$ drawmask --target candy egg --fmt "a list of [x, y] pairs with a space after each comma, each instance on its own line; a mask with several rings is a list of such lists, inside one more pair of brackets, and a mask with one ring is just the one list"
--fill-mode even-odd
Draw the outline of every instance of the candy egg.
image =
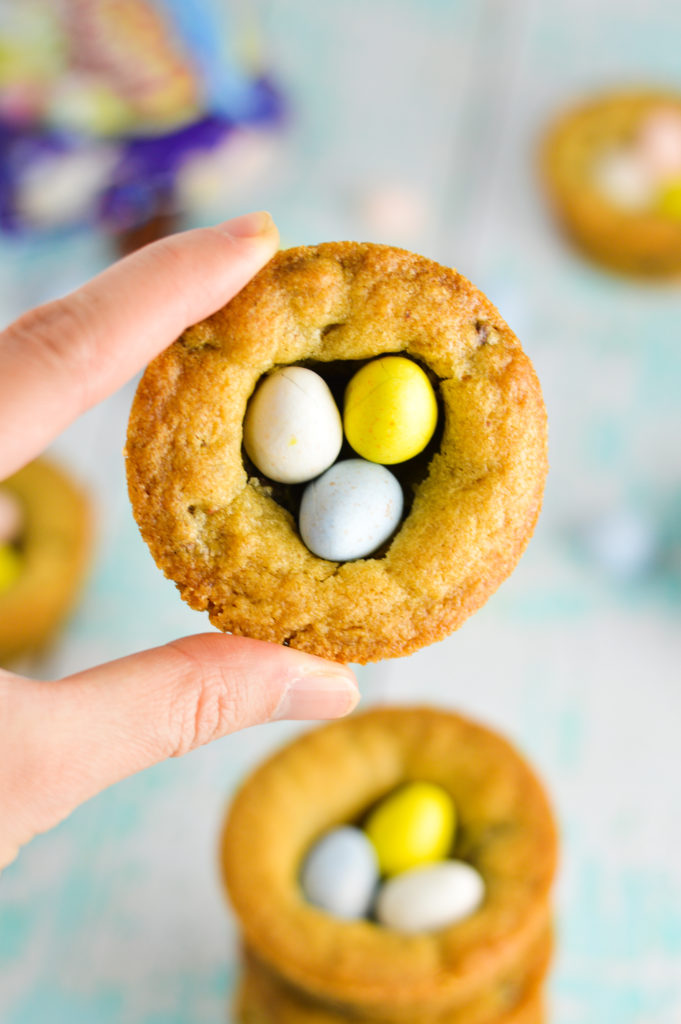
[[334, 828], [321, 838], [310, 851], [303, 865], [300, 881], [303, 892], [309, 902], [340, 918], [354, 919], [366, 916], [370, 909], [378, 879], [378, 864], [373, 845], [362, 831], [350, 826]]
[[305, 488], [300, 506], [299, 527], [302, 540], [313, 554], [332, 561], [348, 561], [365, 557], [371, 554], [389, 538], [399, 524], [403, 507], [403, 497], [400, 484], [391, 472], [382, 466], [359, 459], [339, 461]]
[[344, 407], [344, 424], [346, 436], [353, 449], [364, 458], [376, 463], [391, 464], [402, 462], [413, 457], [425, 448], [436, 427], [438, 411], [434, 392], [426, 373], [410, 359], [396, 356], [385, 356], [367, 363], [351, 379], [346, 389]]
[[381, 870], [384, 875], [395, 875], [421, 865], [442, 859], [450, 852], [454, 837], [456, 818], [454, 805], [448, 793], [439, 786], [425, 782], [417, 782], [406, 785], [384, 800], [373, 810], [366, 824], [366, 831], [376, 850]]
[[9, 544], [0, 544], [0, 595], [4, 594], [11, 588], [18, 578], [21, 572], [22, 562], [21, 558], [17, 551]]
[[326, 382], [312, 370], [296, 366], [289, 366], [272, 373], [260, 383], [249, 403], [244, 422], [244, 443], [248, 456], [262, 473], [274, 481], [292, 484], [310, 480], [319, 475], [333, 463], [339, 453], [343, 439], [340, 413]]
[[23, 516], [22, 515], [22, 508], [18, 500], [8, 490], [0, 488], [0, 544], [12, 541], [17, 538], [21, 530]]
[[599, 159], [593, 170], [595, 184], [604, 197], [615, 206], [632, 213], [642, 211], [652, 206], [655, 198], [655, 187], [651, 175], [637, 152], [632, 150], [622, 149], [608, 152]]
[[455, 924], [471, 914], [481, 905], [484, 895], [484, 883], [479, 873], [470, 865], [461, 861], [448, 860], [424, 867], [416, 868], [392, 878], [381, 887], [377, 898], [375, 910], [378, 921], [384, 926], [405, 934], [411, 934], [435, 930]]
[[664, 216], [676, 221], [681, 221], [681, 176], [669, 182], [662, 188], [658, 197], [657, 206], [657, 211]]
[[360, 201], [360, 211], [366, 224], [373, 236], [394, 242], [397, 236], [414, 236], [423, 230], [429, 219], [428, 201], [424, 192], [404, 182], [385, 181], [367, 189]]
[[669, 176], [678, 176], [681, 172], [681, 113], [678, 109], [661, 107], [650, 112], [640, 125], [638, 137], [638, 148], [644, 163], [653, 175], [659, 179]]
[[655, 531], [655, 524], [633, 508], [622, 506], [605, 512], [583, 527], [579, 538], [581, 545], [591, 562], [617, 580], [632, 580], [653, 570], [660, 551], [660, 543]]

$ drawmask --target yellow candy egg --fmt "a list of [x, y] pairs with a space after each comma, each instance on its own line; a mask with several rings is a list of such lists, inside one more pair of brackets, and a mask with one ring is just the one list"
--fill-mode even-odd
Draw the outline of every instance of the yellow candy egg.
[[436, 427], [438, 412], [435, 394], [426, 374], [415, 362], [400, 356], [385, 356], [367, 363], [351, 379], [346, 389], [344, 408], [344, 426], [347, 439], [354, 450], [366, 460], [384, 464], [400, 463], [415, 456], [426, 447]]
[[681, 178], [677, 178], [667, 182], [660, 192], [657, 203], [657, 211], [664, 216], [677, 221], [681, 220]]
[[0, 595], [8, 592], [18, 578], [21, 572], [22, 562], [21, 557], [12, 545], [8, 544], [0, 544]]
[[381, 802], [371, 814], [364, 828], [375, 848], [382, 874], [392, 876], [415, 867], [443, 859], [451, 852], [456, 824], [456, 815], [453, 802], [445, 790], [433, 783], [417, 782], [406, 785]]

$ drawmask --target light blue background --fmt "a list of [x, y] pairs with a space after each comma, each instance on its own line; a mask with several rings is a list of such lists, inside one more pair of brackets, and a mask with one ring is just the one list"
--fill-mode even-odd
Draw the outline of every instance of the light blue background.
[[[413, 657], [360, 670], [365, 702], [429, 700], [463, 709], [502, 729], [524, 749], [550, 786], [563, 827], [563, 864], [558, 890], [559, 950], [551, 987], [552, 1021], [556, 1024], [678, 1024], [681, 1020], [681, 783], [681, 554], [681, 290], [622, 281], [584, 263], [562, 243], [545, 211], [535, 172], [536, 145], [548, 117], [565, 103], [600, 86], [659, 81], [681, 89], [681, 7], [656, 0], [345, 0], [264, 0], [258, 5], [269, 59], [291, 97], [291, 119], [276, 168], [262, 184], [245, 190], [221, 216], [249, 207], [269, 206], [280, 224], [284, 244], [350, 237], [402, 243], [458, 268], [489, 293], [521, 338], [540, 374], [550, 415], [552, 470], [538, 532], [516, 573], [458, 635]], [[225, 1021], [234, 975], [234, 927], [220, 891], [215, 845], [222, 813], [237, 779], [296, 728], [284, 724], [250, 731], [133, 778], [94, 799], [53, 832], [34, 841], [0, 879], [0, 1018], [4, 1024], [189, 1024]], [[126, 498], [121, 452], [133, 383], [62, 436], [56, 449], [89, 483], [98, 504], [99, 545], [90, 587], [62, 643], [35, 670], [47, 677], [206, 627], [203, 618], [185, 608], [152, 563], [134, 527]], [[5, 317], [77, 283], [104, 264], [109, 254], [98, 239], [80, 238], [59, 246], [3, 246], [2, 292]], [[654, 526], [661, 544], [659, 565], [634, 582], [620, 582], [586, 558], [575, 539], [579, 526], [604, 510], [628, 507]], [[373, 191], [390, 183], [412, 187], [428, 207], [424, 224], [380, 233], [366, 216]]]

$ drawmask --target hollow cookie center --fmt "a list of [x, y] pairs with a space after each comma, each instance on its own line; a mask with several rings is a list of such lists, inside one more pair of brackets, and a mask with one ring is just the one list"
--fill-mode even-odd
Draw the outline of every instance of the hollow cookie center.
[[275, 368], [260, 379], [246, 409], [242, 457], [249, 476], [257, 478], [274, 500], [294, 515], [302, 541], [315, 556], [340, 563], [382, 554], [408, 514], [415, 489], [426, 476], [432, 456], [438, 449], [442, 434], [442, 418], [437, 377], [409, 357], [391, 354], [364, 361], [310, 362]]
[[371, 918], [384, 927], [403, 934], [417, 934], [447, 927], [473, 914], [484, 898], [485, 886], [483, 879], [473, 865], [453, 856], [457, 817], [453, 800], [442, 787], [428, 782], [413, 782], [404, 785], [382, 799], [362, 817], [364, 821], [333, 828], [317, 839], [308, 852], [301, 869], [300, 884], [304, 896], [309, 902], [342, 919]]

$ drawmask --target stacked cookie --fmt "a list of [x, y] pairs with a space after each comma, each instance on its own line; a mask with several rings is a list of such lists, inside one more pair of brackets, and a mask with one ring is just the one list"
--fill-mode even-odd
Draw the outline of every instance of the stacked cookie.
[[[345, 1020], [460, 1024], [536, 1024], [543, 1020], [542, 984], [551, 956], [550, 892], [556, 865], [557, 845], [555, 824], [543, 789], [530, 768], [503, 738], [457, 715], [431, 708], [378, 709], [310, 732], [270, 759], [248, 779], [235, 799], [223, 833], [222, 858], [225, 881], [242, 929], [245, 947], [243, 976], [238, 998], [237, 1019], [245, 1024], [341, 1022]], [[347, 827], [364, 831], [376, 849], [380, 875], [378, 901], [369, 900], [363, 914], [345, 918], [325, 908], [310, 889], [309, 866], [321, 839]], [[394, 881], [429, 869], [404, 862], [405, 850], [423, 853], [429, 842], [438, 866], [458, 864], [481, 880], [477, 898], [459, 906], [449, 921], [423, 918], [414, 928], [381, 912], [380, 904], [392, 860], [399, 868]], [[414, 844], [408, 819], [426, 793], [433, 804], [421, 823], [429, 821]]]

